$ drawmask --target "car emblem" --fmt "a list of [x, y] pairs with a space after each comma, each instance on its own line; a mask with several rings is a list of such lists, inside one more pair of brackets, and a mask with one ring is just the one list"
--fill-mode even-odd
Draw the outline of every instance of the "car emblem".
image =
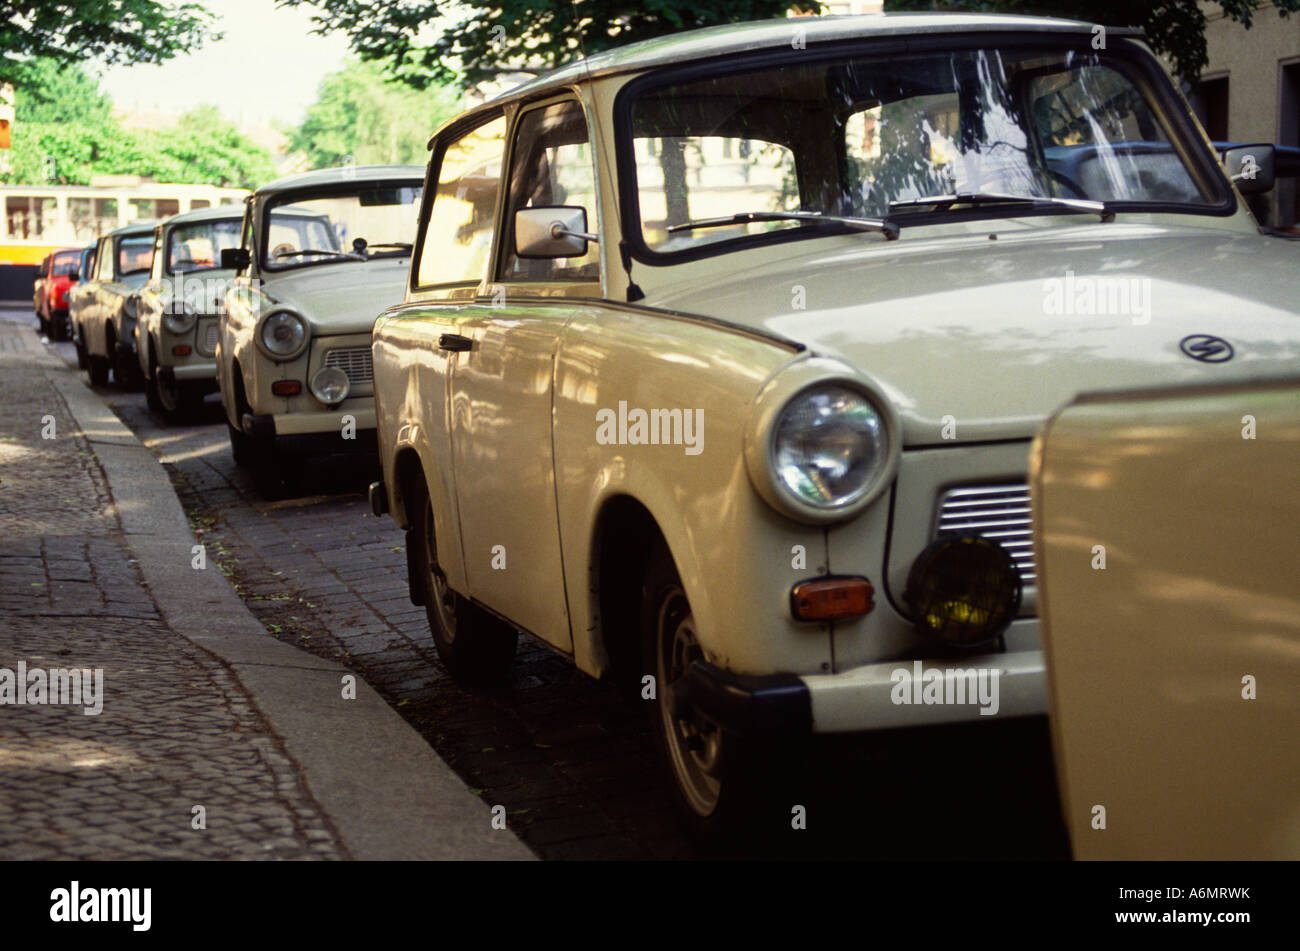
[[1197, 361], [1209, 363], [1219, 363], [1229, 361], [1234, 355], [1234, 349], [1227, 341], [1216, 336], [1205, 334], [1196, 334], [1185, 337], [1180, 343], [1180, 348], [1185, 355]]

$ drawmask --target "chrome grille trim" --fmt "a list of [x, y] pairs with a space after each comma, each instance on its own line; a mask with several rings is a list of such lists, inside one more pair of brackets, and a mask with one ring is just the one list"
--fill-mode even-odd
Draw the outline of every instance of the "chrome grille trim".
[[1026, 483], [1008, 484], [950, 489], [941, 496], [935, 538], [973, 532], [997, 542], [1011, 555], [1020, 571], [1023, 584], [1028, 588], [1036, 583], [1036, 564], [1033, 547], [1030, 493]]
[[347, 347], [331, 349], [325, 353], [323, 364], [326, 367], [335, 367], [343, 370], [351, 385], [368, 384], [373, 381], [372, 353], [369, 346]]

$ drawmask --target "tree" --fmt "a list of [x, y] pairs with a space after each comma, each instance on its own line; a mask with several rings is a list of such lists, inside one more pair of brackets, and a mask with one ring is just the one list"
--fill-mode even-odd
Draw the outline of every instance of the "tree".
[[289, 150], [303, 152], [316, 168], [337, 166], [352, 161], [357, 164], [425, 164], [427, 139], [436, 126], [460, 112], [459, 94], [451, 88], [436, 85], [420, 91], [389, 78], [378, 63], [353, 62], [324, 78], [320, 84], [317, 102], [309, 108], [301, 125], [289, 130]]
[[[548, 68], [613, 47], [700, 27], [784, 16], [791, 8], [821, 9], [818, 0], [553, 0], [417, 0], [378, 4], [371, 0], [279, 0], [280, 6], [314, 6], [324, 11], [312, 17], [319, 33], [342, 31], [349, 35], [351, 48], [364, 60], [387, 62], [395, 77], [419, 88], [432, 81], [474, 85], [504, 72]], [[447, 11], [464, 12], [463, 20], [443, 24]], [[452, 63], [461, 63], [460, 76], [452, 69]], [[426, 33], [431, 35], [427, 45], [421, 45]]]
[[[1208, 60], [1205, 36], [1206, 17], [1197, 0], [885, 0], [885, 10], [952, 10], [994, 12], [1061, 17], [1112, 26], [1142, 27], [1153, 50], [1168, 58], [1179, 78], [1194, 86]], [[1274, 8], [1283, 17], [1300, 10], [1300, 0], [1215, 0], [1226, 16], [1250, 29], [1255, 12]]]
[[175, 183], [200, 183], [249, 188], [266, 181], [274, 172], [270, 152], [247, 139], [212, 106], [200, 106], [182, 115], [175, 129], [138, 131], [124, 129], [112, 116], [112, 104], [93, 78], [77, 67], [69, 67], [50, 60], [34, 60], [27, 68], [32, 80], [16, 89], [15, 120], [7, 181], [14, 184], [87, 184], [95, 174], [132, 174]]
[[131, 63], [159, 63], [220, 36], [212, 30], [213, 16], [200, 5], [189, 2], [177, 4], [146, 0], [0, 0], [0, 81], [18, 85], [27, 81], [34, 59], [47, 58], [71, 67], [92, 58], [108, 64]]

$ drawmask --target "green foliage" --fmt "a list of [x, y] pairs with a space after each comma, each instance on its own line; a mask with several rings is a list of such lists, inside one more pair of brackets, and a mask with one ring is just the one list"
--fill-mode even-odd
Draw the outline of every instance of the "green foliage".
[[[88, 184], [93, 174], [133, 174], [173, 183], [198, 183], [251, 188], [269, 179], [274, 174], [270, 152], [245, 138], [214, 106], [200, 106], [184, 114], [174, 129], [138, 131], [123, 129], [111, 114], [111, 102], [99, 89], [97, 82], [80, 69], [45, 60], [31, 63], [28, 74], [32, 80], [15, 89], [15, 121], [8, 156], [11, 172], [3, 177], [8, 184]], [[48, 158], [54, 158], [54, 179], [48, 178]]]
[[[420, 89], [431, 81], [473, 85], [512, 70], [548, 68], [611, 48], [699, 27], [780, 17], [792, 8], [821, 9], [818, 0], [608, 0], [460, 0], [416, 0], [378, 5], [371, 0], [279, 0], [280, 6], [314, 6], [324, 12], [313, 17], [320, 33], [342, 31], [349, 35], [351, 48], [363, 59], [389, 62], [398, 78]], [[463, 14], [460, 21], [442, 22], [446, 16]], [[448, 64], [464, 64], [458, 76]], [[426, 33], [434, 34], [427, 45], [422, 45]]]
[[317, 169], [345, 164], [349, 158], [356, 164], [423, 164], [427, 161], [426, 146], [429, 135], [438, 125], [460, 112], [459, 94], [449, 87], [436, 85], [420, 90], [390, 79], [379, 64], [356, 61], [322, 79], [316, 103], [309, 108], [302, 123], [289, 131], [289, 150], [303, 152]]
[[[1189, 84], [1195, 84], [1208, 60], [1205, 36], [1206, 16], [1197, 0], [885, 0], [886, 11], [916, 10], [971, 11], [1053, 16], [1112, 26], [1142, 27], [1153, 50], [1169, 59], [1177, 75]], [[1274, 9], [1283, 17], [1300, 10], [1300, 0], [1214, 0], [1226, 16], [1250, 28], [1257, 12]]]
[[220, 35], [212, 31], [212, 15], [196, 3], [167, 3], [156, 0], [6, 0], [0, 24], [0, 82], [28, 83], [34, 58], [47, 58], [71, 67], [93, 57], [107, 64], [161, 63], [180, 52], [191, 50]]

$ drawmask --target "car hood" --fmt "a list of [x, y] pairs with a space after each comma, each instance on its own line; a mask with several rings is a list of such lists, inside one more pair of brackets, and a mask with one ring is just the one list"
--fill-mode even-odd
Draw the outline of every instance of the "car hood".
[[[907, 234], [887, 244], [851, 236], [784, 246], [792, 252], [780, 264], [748, 269], [655, 296], [646, 303], [728, 320], [804, 343], [814, 354], [839, 358], [869, 377], [899, 411], [906, 445], [941, 444], [948, 416], [960, 441], [1031, 437], [1051, 413], [1082, 392], [1271, 378], [1300, 372], [1300, 258], [1294, 245], [1249, 232], [1115, 223], [1041, 229], [924, 239]], [[1235, 353], [1226, 362], [1197, 362], [1180, 349], [1182, 340], [1201, 333], [1228, 340]]]
[[304, 316], [315, 335], [370, 332], [377, 317], [384, 309], [404, 299], [410, 259], [386, 258], [365, 262], [341, 262], [299, 269], [265, 278], [264, 292], [277, 303], [290, 306]]

